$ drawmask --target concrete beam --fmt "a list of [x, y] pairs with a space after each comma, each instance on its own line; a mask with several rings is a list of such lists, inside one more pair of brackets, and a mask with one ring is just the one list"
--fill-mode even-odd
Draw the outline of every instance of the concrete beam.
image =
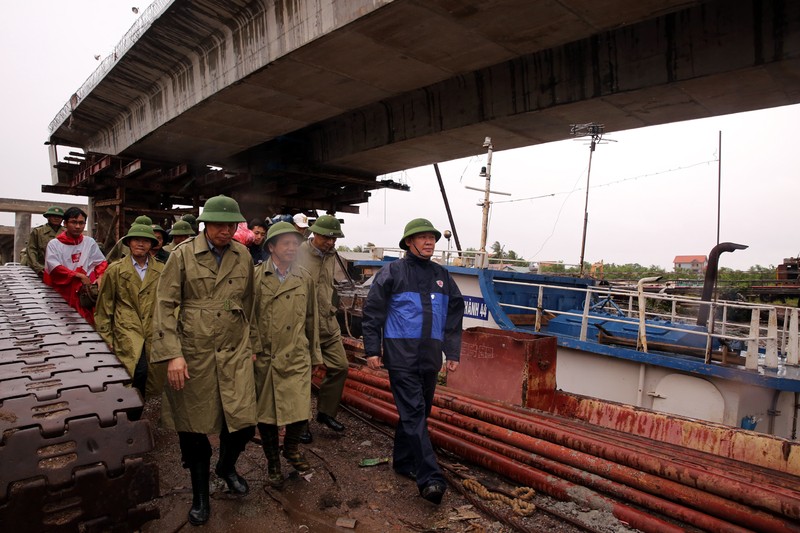
[[298, 144], [313, 147], [308, 160], [382, 174], [415, 166], [476, 154], [483, 138], [491, 135], [495, 147], [506, 149], [569, 138], [569, 123], [603, 122], [608, 132], [800, 102], [800, 2], [753, 1], [711, 2], [561, 46], [521, 57], [366, 106], [298, 132], [292, 139]]
[[528, 0], [292, 0], [221, 2], [214, 0], [173, 0], [90, 91], [83, 86], [51, 125], [51, 142], [107, 154], [206, 164], [217, 163], [244, 150], [331, 117], [525, 54], [561, 45], [600, 31], [633, 23], [695, 3], [699, 0], [561, 0], [557, 2], [532, 2]]
[[70, 207], [77, 207], [87, 212], [88, 206], [85, 204], [37, 201], [5, 198], [0, 198], [0, 212], [9, 212], [35, 214], [42, 214], [51, 206], [57, 206], [66, 209]]

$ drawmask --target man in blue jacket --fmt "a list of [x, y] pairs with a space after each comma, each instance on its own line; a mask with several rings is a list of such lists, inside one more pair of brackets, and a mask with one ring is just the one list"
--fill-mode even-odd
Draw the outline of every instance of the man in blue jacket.
[[382, 364], [387, 368], [399, 418], [394, 440], [393, 467], [399, 473], [415, 479], [422, 498], [440, 504], [446, 488], [445, 480], [439, 468], [427, 429], [427, 418], [430, 414], [438, 372], [442, 366], [442, 352], [447, 360], [447, 370], [453, 372], [457, 369], [460, 353], [464, 299], [446, 269], [430, 260], [441, 234], [427, 219], [415, 219], [407, 224], [399, 246], [407, 251], [405, 257], [386, 266], [376, 275], [363, 310], [362, 327], [368, 366], [377, 370]]

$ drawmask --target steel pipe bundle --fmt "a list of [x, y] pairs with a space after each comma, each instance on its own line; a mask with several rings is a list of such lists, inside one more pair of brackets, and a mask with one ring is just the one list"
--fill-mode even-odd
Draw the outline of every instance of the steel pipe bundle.
[[[435, 397], [429, 424], [432, 439], [437, 445], [560, 499], [569, 499], [591, 508], [608, 511], [618, 518], [643, 531], [666, 531], [676, 526], [618, 500], [622, 500], [705, 530], [720, 531], [800, 531], [800, 526], [793, 520], [800, 495], [785, 475], [756, 472], [760, 483], [739, 476], [744, 470], [736, 462], [694, 451], [682, 457], [661, 453], [661, 443], [639, 437], [619, 441], [621, 436], [605, 428], [588, 430], [585, 424], [481, 399], [443, 388]], [[397, 417], [386, 373], [351, 368], [344, 397], [345, 401], [382, 420], [395, 424]], [[711, 458], [712, 469], [699, 462], [702, 455]], [[733, 498], [720, 495], [732, 490], [740, 490]], [[699, 487], [707, 485], [715, 487], [713, 493]], [[777, 515], [758, 508], [776, 511]]]

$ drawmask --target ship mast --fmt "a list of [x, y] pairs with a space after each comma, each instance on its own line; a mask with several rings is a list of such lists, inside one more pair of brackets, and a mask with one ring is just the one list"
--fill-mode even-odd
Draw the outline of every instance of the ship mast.
[[579, 265], [580, 263], [580, 277], [584, 277], [585, 268], [584, 263], [586, 239], [588, 223], [588, 209], [589, 193], [592, 158], [594, 152], [597, 144], [602, 140], [605, 125], [592, 123], [586, 124], [572, 124], [570, 130], [571, 135], [586, 136], [590, 136], [590, 150], [586, 184], [585, 198], [584, 217], [581, 247]]

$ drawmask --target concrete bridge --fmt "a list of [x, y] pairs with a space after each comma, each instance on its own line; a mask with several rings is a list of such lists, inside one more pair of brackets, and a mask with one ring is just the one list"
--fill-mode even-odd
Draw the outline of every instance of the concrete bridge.
[[119, 234], [136, 209], [161, 209], [166, 215], [177, 214], [176, 204], [195, 209], [205, 197], [222, 191], [235, 195], [251, 214], [263, 215], [264, 209], [356, 211], [374, 188], [397, 185], [374, 180], [380, 174], [479, 153], [484, 136], [491, 136], [498, 150], [566, 139], [570, 123], [597, 121], [613, 131], [800, 102], [800, 3], [786, 0], [729, 0], [725, 1], [639, 0], [532, 2], [528, 0], [244, 0], [157, 0], [86, 85], [76, 92], [51, 125], [50, 148], [54, 167], [53, 184], [44, 191], [91, 195], [98, 223], [114, 218]]
[[[0, 198], [0, 212], [12, 212], [15, 216], [15, 226], [0, 226], [0, 265], [9, 262], [20, 262], [21, 252], [26, 245], [32, 226], [32, 214], [42, 215], [50, 206], [58, 206], [65, 210], [70, 207], [74, 206], [88, 212], [88, 206], [82, 204], [25, 200], [6, 198]], [[90, 213], [87, 222], [87, 229], [93, 227]], [[35, 226], [46, 223], [46, 219], [37, 219]]]

